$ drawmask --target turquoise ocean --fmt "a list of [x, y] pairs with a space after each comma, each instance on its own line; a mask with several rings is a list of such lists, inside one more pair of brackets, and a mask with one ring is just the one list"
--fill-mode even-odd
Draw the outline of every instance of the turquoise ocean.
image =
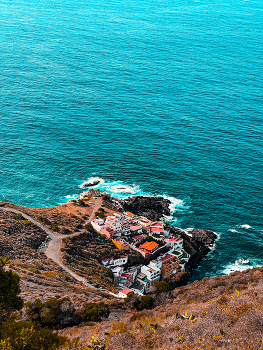
[[263, 72], [263, 0], [162, 0], [106, 0], [1, 0], [0, 5], [0, 199], [21, 205], [35, 207], [51, 206], [63, 203], [83, 191], [82, 184], [89, 179], [101, 178], [100, 188], [121, 198], [133, 195], [162, 195], [171, 199], [172, 216], [167, 219], [176, 226], [185, 229], [190, 227], [214, 230], [219, 236], [214, 248], [195, 271], [191, 280], [223, 274], [263, 264]]

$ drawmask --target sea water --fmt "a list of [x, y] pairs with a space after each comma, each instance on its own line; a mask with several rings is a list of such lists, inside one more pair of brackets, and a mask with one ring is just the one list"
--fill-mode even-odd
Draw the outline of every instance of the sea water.
[[0, 8], [0, 199], [22, 205], [34, 207], [51, 206], [63, 203], [73, 196], [83, 191], [82, 184], [89, 179], [98, 177], [102, 180], [98, 187], [122, 198], [132, 195], [163, 195], [171, 200], [172, 217], [166, 218], [176, 226], [185, 229], [189, 227], [213, 230], [219, 234], [215, 247], [194, 273], [193, 279], [222, 274], [263, 264], [262, 250], [263, 240], [262, 180], [263, 176], [262, 124], [263, 104], [263, 0], [248, 1], [240, 0], [165, 0], [97, 1], [71, 0], [1, 0]]

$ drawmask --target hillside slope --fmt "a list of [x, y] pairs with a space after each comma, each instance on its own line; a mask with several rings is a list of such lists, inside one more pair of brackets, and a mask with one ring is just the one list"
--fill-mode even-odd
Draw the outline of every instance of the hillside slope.
[[152, 310], [137, 312], [130, 312], [120, 321], [106, 321], [88, 326], [66, 329], [60, 333], [72, 337], [80, 337], [83, 344], [90, 341], [93, 337], [103, 344], [110, 350], [134, 349], [135, 350], [158, 349], [162, 350], [175, 349], [255, 349], [259, 350], [263, 348], [262, 340], [263, 330], [263, 267], [245, 271], [233, 273], [229, 276], [206, 278], [183, 287], [178, 288], [172, 292], [158, 296], [161, 305]]

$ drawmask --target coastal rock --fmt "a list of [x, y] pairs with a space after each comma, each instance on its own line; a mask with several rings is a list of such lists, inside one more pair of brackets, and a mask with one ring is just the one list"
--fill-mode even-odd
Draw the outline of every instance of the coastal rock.
[[215, 241], [218, 237], [216, 233], [210, 230], [194, 229], [188, 231], [184, 231], [178, 228], [171, 229], [177, 234], [179, 234], [184, 240], [184, 248], [191, 256], [188, 262], [188, 269], [190, 270], [197, 266], [200, 261], [209, 253], [212, 248]]
[[81, 186], [84, 188], [92, 187], [97, 185], [101, 182], [98, 180], [95, 181], [87, 183], [85, 183]]
[[171, 203], [171, 201], [162, 197], [153, 197], [137, 196], [133, 196], [135, 197], [130, 197], [124, 200], [123, 207], [124, 210], [129, 211], [139, 216], [144, 216], [151, 220], [160, 220], [164, 216], [170, 216], [170, 211], [169, 207]]

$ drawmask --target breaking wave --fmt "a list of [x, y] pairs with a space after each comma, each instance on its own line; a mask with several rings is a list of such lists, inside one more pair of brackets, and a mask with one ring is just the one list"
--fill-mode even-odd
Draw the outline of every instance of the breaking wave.
[[246, 224], [241, 224], [243, 225], [239, 225], [238, 227], [247, 229], [251, 229], [252, 227], [250, 225]]
[[[96, 177], [91, 177], [84, 181], [79, 185], [79, 188], [89, 190], [83, 186], [88, 183], [92, 183], [96, 181], [100, 181], [97, 185], [90, 187], [96, 189], [100, 188], [100, 191], [109, 193], [111, 196], [116, 197], [120, 199], [124, 199], [133, 196], [160, 196], [171, 201], [169, 206], [170, 212], [170, 216], [164, 216], [164, 219], [172, 224], [178, 223], [178, 219], [175, 217], [176, 213], [181, 212], [188, 208], [182, 199], [181, 199], [163, 194], [153, 194], [149, 192], [143, 191], [139, 185], [135, 184], [127, 184], [121, 181], [108, 181], [102, 178], [94, 176]], [[64, 198], [68, 199], [76, 198], [76, 195], [69, 195]]]
[[[231, 273], [237, 271], [242, 271], [253, 268], [256, 265], [252, 264], [248, 259], [245, 259], [241, 258], [237, 260], [234, 263], [230, 263], [226, 265], [222, 272], [224, 272], [222, 273], [228, 275]], [[257, 266], [259, 266], [258, 264]]]

